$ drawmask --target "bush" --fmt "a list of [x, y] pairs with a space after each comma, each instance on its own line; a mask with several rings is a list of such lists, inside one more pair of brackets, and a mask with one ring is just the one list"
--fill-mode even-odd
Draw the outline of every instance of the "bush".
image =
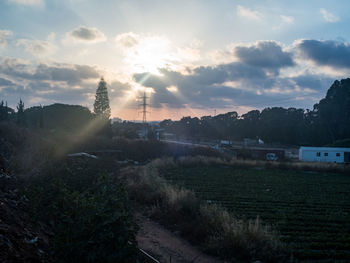
[[98, 176], [89, 174], [87, 170], [83, 171], [81, 176], [75, 172], [76, 177], [74, 181], [68, 176], [60, 176], [59, 172], [54, 175], [41, 176], [33, 179], [29, 183], [29, 187], [27, 191], [27, 195], [33, 207], [33, 215], [37, 218], [51, 223], [55, 230], [55, 236], [52, 242], [53, 253], [59, 262], [136, 262], [136, 246], [135, 236], [137, 228], [133, 222], [128, 202], [128, 198], [123, 186], [115, 182], [114, 178], [102, 174]]
[[225, 257], [231, 260], [238, 259], [244, 262], [251, 262], [259, 260], [265, 262], [287, 262], [286, 252], [279, 240], [278, 241], [277, 235], [271, 228], [261, 223], [259, 217], [255, 220], [250, 220], [246, 222], [237, 219], [231, 215], [225, 210], [215, 205], [201, 205], [201, 216], [202, 220], [201, 224], [207, 233], [206, 241], [208, 245], [208, 251], [218, 255], [225, 255]]

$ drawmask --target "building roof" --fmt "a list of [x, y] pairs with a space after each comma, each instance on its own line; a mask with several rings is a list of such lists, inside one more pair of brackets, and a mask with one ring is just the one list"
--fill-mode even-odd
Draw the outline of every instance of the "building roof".
[[319, 151], [329, 151], [346, 152], [350, 152], [350, 148], [336, 147], [312, 147], [302, 146], [301, 145], [300, 150], [304, 150]]

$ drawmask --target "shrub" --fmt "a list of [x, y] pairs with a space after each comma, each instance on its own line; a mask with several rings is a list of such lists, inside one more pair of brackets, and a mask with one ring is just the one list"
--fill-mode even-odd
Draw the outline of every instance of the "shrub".
[[215, 205], [201, 205], [201, 211], [202, 223], [203, 227], [207, 232], [207, 236], [208, 250], [217, 255], [225, 255], [225, 257], [231, 260], [238, 259], [244, 262], [251, 262], [259, 260], [265, 262], [285, 262], [287, 259], [285, 250], [277, 237], [277, 234], [270, 227], [263, 225], [258, 217], [254, 220], [250, 220], [246, 222], [237, 219], [231, 215], [225, 210]]
[[133, 222], [128, 202], [128, 198], [123, 186], [115, 182], [113, 178], [103, 174], [99, 175], [84, 174], [88, 172], [83, 170], [79, 172], [84, 175], [74, 174], [78, 177], [73, 180], [68, 176], [59, 176], [59, 174], [42, 176], [34, 178], [30, 181], [28, 186], [27, 195], [33, 207], [33, 213], [36, 218], [52, 223], [55, 230], [55, 236], [52, 242], [54, 256], [59, 259], [59, 262], [136, 262], [136, 246], [135, 236], [137, 228]]

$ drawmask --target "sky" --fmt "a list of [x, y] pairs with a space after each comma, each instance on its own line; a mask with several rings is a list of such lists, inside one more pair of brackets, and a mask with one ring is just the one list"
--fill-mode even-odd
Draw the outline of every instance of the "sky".
[[243, 114], [250, 110], [271, 107], [293, 107], [309, 109], [326, 95], [326, 91], [336, 79], [342, 79], [350, 76], [350, 13], [350, 1], [344, 0], [321, 1], [233, 0], [86, 0], [0, 0], [0, 100], [6, 101], [14, 109], [21, 98], [27, 107], [56, 103], [77, 104], [92, 108], [99, 79], [103, 76], [108, 87], [112, 116], [128, 120], [142, 120], [140, 96], [146, 91], [149, 105], [148, 120], [179, 119], [184, 116], [196, 116], [211, 115], [233, 111]]

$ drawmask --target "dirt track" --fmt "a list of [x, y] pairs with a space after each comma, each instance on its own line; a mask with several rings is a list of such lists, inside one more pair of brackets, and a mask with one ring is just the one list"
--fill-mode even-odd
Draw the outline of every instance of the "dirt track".
[[186, 241], [158, 224], [141, 215], [142, 214], [137, 214], [136, 217], [137, 222], [140, 227], [140, 229], [137, 235], [137, 240], [140, 248], [144, 250], [149, 253], [162, 263], [175, 263], [179, 262], [184, 263], [190, 262], [195, 263], [220, 263], [224, 262], [213, 257], [209, 256], [205, 254], [195, 247], [191, 245]]

